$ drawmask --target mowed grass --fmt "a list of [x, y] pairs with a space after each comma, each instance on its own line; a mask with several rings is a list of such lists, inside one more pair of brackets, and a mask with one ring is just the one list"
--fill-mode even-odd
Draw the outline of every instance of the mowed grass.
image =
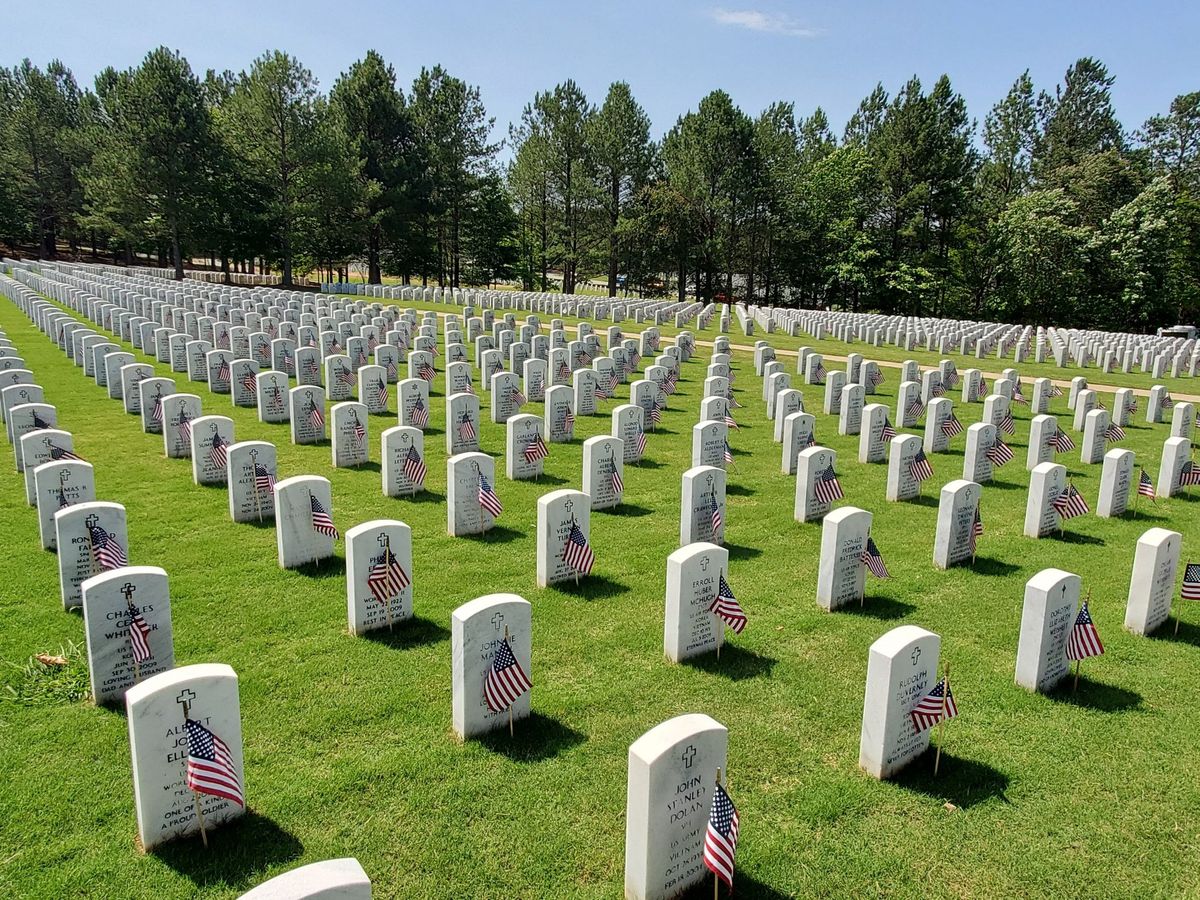
[[[341, 558], [302, 574], [277, 568], [274, 530], [231, 523], [224, 489], [194, 487], [188, 462], [164, 459], [161, 437], [148, 435], [5, 300], [0, 325], [18, 346], [82, 455], [96, 465], [97, 496], [128, 508], [131, 562], [164, 566], [170, 575], [177, 665], [224, 661], [239, 674], [249, 816], [213, 834], [208, 851], [191, 839], [146, 856], [137, 852], [125, 715], [39, 691], [30, 705], [0, 701], [0, 896], [226, 898], [298, 865], [339, 856], [356, 856], [371, 876], [376, 897], [621, 897], [627, 748], [646, 729], [684, 712], [706, 712], [730, 728], [729, 774], [742, 821], [737, 894], [744, 897], [1185, 896], [1199, 893], [1196, 673], [1200, 652], [1200, 609], [1187, 609], [1179, 633], [1139, 639], [1121, 630], [1135, 541], [1152, 525], [1183, 531], [1185, 556], [1200, 557], [1196, 491], [1113, 522], [1089, 516], [1070, 522], [1063, 538], [1023, 538], [1028, 411], [1017, 407], [1016, 457], [983, 492], [984, 537], [976, 567], [940, 572], [931, 563], [938, 486], [961, 476], [964, 436], [932, 461], [937, 476], [920, 503], [885, 502], [886, 466], [857, 464], [858, 437], [838, 437], [836, 418], [820, 414], [821, 390], [804, 389], [820, 442], [836, 449], [847, 503], [875, 512], [874, 534], [894, 577], [869, 581], [865, 607], [827, 614], [814, 603], [821, 527], [792, 520], [794, 478], [783, 476], [749, 353], [736, 352], [739, 431], [728, 499], [729, 579], [751, 621], [716, 659], [672, 666], [661, 654], [666, 556], [677, 547], [681, 473], [688, 467], [708, 348], [683, 367], [683, 379], [642, 466], [625, 469], [626, 505], [591, 518], [596, 573], [577, 588], [536, 589], [533, 539], [537, 496], [557, 487], [580, 485], [582, 439], [609, 431], [612, 402], [577, 424], [574, 444], [552, 446], [542, 483], [497, 481], [505, 512], [496, 531], [474, 540], [446, 537], [443, 380], [439, 374], [428, 441], [429, 490], [414, 501], [384, 498], [378, 468], [333, 470], [328, 447], [293, 447], [286, 431], [176, 375], [178, 385], [236, 422], [236, 436], [276, 442], [281, 477], [315, 472], [333, 480], [333, 517], [342, 530], [371, 518], [395, 517], [414, 528], [415, 621], [389, 635], [349, 638]], [[940, 633], [962, 715], [946, 727], [941, 776], [924, 757], [897, 781], [880, 783], [858, 771], [858, 743], [868, 646], [888, 629], [909, 622]], [[533, 602], [533, 718], [508, 735], [459, 744], [450, 729], [450, 613], [464, 601], [495, 591], [514, 591]], [[84, 641], [81, 616], [62, 612], [54, 556], [39, 549], [35, 515], [10, 464], [0, 478], [3, 533], [0, 652], [9, 684], [22, 681], [29, 656]], [[1031, 695], [1012, 684], [1024, 582], [1050, 565], [1082, 574], [1108, 654], [1086, 663], [1078, 694]], [[1167, 426], [1136, 422], [1126, 443], [1155, 478]], [[1101, 469], [1063, 454], [1074, 479], [1094, 509]], [[504, 429], [485, 423], [481, 445], [501, 457]], [[897, 370], [887, 369], [878, 400], [894, 406]], [[372, 457], [395, 414], [371, 420]], [[979, 420], [983, 405], [955, 405], [965, 425]], [[896, 349], [854, 347], [869, 358], [889, 358]], [[1051, 403], [1069, 429], [1065, 396]], [[935, 365], [935, 355], [900, 355]], [[773, 335], [780, 348], [801, 343]]]

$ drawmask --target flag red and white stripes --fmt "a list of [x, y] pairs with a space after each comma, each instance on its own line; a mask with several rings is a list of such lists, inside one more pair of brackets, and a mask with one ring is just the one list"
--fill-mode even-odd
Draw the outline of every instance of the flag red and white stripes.
[[943, 678], [924, 696], [909, 713], [915, 729], [919, 733], [926, 731], [941, 721], [953, 718], [958, 715], [957, 705], [952, 692]]
[[1105, 652], [1097, 629], [1090, 614], [1088, 603], [1085, 599], [1077, 615], [1066, 644], [1066, 658], [1071, 661], [1076, 661], [1100, 655]]
[[410, 446], [405, 457], [403, 468], [404, 474], [411, 484], [416, 485], [422, 485], [427, 473], [427, 468], [420, 455], [417, 451], [415, 447]]
[[706, 867], [732, 891], [735, 864], [735, 856], [740, 826], [738, 813], [728, 794], [721, 785], [716, 784], [704, 845], [703, 858]]
[[742, 633], [747, 623], [747, 617], [725, 579], [723, 573], [719, 577], [719, 584], [717, 594], [709, 609], [723, 621], [737, 634]]
[[577, 522], [572, 522], [571, 526], [564, 544], [562, 559], [567, 565], [581, 575], [589, 574], [594, 564], [594, 554]]
[[186, 784], [192, 791], [228, 799], [240, 806], [245, 806], [242, 791], [228, 746], [214, 733], [199, 723], [189, 718], [185, 723], [187, 735], [188, 755], [186, 765]]
[[530, 680], [516, 659], [506, 634], [495, 654], [485, 679], [484, 688], [485, 703], [491, 712], [498, 713], [508, 708], [530, 690], [532, 685]]
[[383, 557], [371, 567], [368, 573], [367, 584], [372, 595], [380, 604], [387, 605], [401, 594], [411, 583], [394, 553], [389, 549], [385, 549]]

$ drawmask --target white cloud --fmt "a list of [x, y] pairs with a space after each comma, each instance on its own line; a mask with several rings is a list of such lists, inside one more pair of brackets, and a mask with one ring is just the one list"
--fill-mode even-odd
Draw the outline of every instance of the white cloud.
[[710, 13], [711, 18], [719, 24], [760, 32], [795, 37], [816, 37], [819, 32], [815, 29], [805, 26], [788, 14], [768, 12], [760, 10], [746, 9], [733, 10], [721, 8], [715, 8]]

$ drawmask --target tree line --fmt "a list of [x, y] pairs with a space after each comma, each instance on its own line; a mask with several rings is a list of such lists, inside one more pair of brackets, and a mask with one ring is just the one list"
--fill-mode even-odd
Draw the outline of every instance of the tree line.
[[388, 276], [449, 287], [512, 280], [527, 289], [572, 291], [595, 279], [618, 291], [884, 312], [1139, 330], [1200, 318], [1200, 92], [1184, 94], [1133, 131], [1120, 124], [1111, 99], [1112, 77], [1100, 61], [1083, 57], [1068, 68], [1061, 83], [1038, 90], [1026, 71], [978, 123], [946, 75], [927, 89], [915, 76], [891, 94], [881, 83], [864, 99], [838, 135], [820, 107], [803, 116], [785, 100], [751, 116], [721, 90], [711, 92], [655, 141], [648, 117], [625, 82], [613, 83], [597, 105], [571, 80], [536, 95], [508, 130], [505, 159], [478, 89], [435, 65], [403, 89], [390, 65], [374, 50], [348, 68], [325, 94], [299, 60], [277, 50], [255, 60], [248, 71], [196, 74], [180, 54], [159, 47], [128, 71], [105, 69], [86, 90], [60, 62], [0, 69], [0, 242], [53, 258], [65, 248], [128, 262], [149, 257], [175, 268], [198, 258], [225, 272], [277, 271], [289, 286], [299, 277], [346, 278], [349, 264], [362, 264], [371, 283]]

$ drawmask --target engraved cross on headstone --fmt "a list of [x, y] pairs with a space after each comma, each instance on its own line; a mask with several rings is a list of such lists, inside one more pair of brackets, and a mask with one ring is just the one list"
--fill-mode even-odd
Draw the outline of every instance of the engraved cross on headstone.
[[504, 618], [503, 614], [498, 612], [490, 619], [496, 631], [500, 631]]
[[710, 564], [710, 557], [706, 555], [707, 556], [702, 557], [699, 564], [703, 572], [706, 572]]
[[918, 665], [919, 659], [920, 654], [921, 656], [921, 649], [918, 645], [911, 653], [911, 658], [913, 666]]
[[681, 758], [686, 768], [691, 768], [697, 751], [694, 745], [690, 745], [681, 753]]
[[126, 582], [121, 589], [121, 593], [127, 601], [131, 602], [133, 595], [137, 587], [130, 582]]

